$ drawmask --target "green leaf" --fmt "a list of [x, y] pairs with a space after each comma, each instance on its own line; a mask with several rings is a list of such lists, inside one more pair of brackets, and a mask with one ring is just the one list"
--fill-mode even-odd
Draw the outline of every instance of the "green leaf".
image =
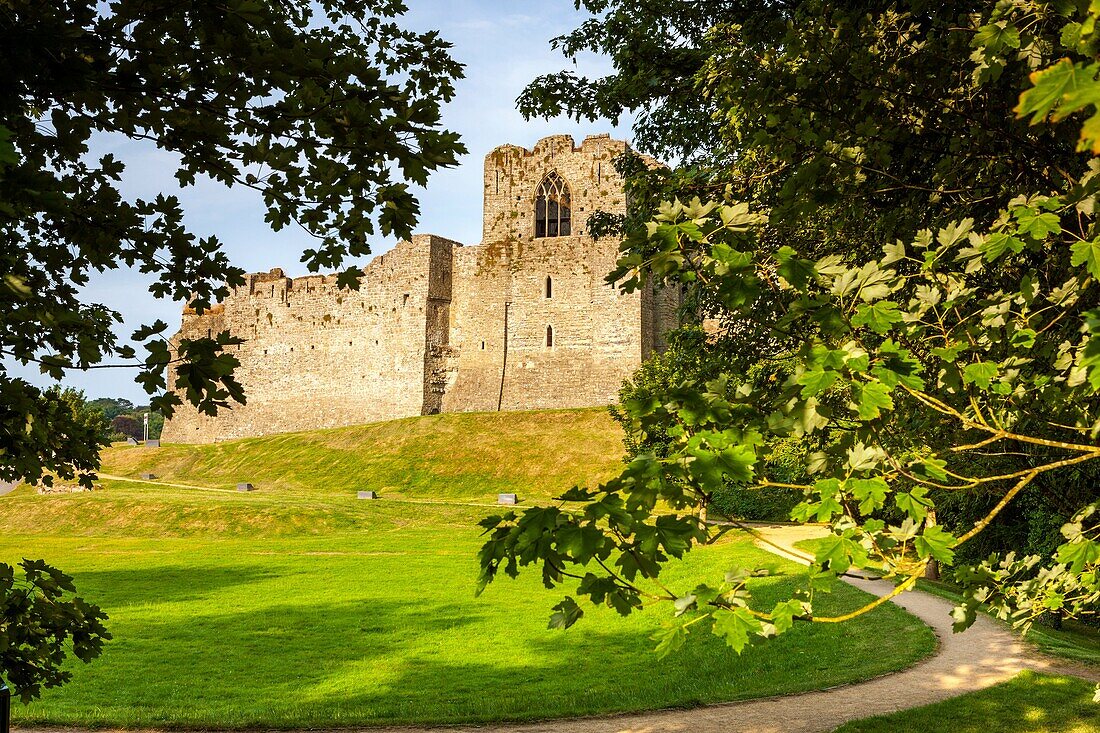
[[999, 370], [998, 364], [990, 362], [978, 362], [966, 365], [963, 370], [963, 379], [965, 384], [975, 384], [984, 390], [989, 390], [993, 379], [997, 377]]
[[889, 490], [888, 484], [880, 477], [866, 479], [852, 479], [848, 481], [848, 490], [859, 503], [859, 511], [864, 514], [869, 514], [883, 506]]
[[892, 325], [902, 321], [903, 317], [896, 304], [890, 301], [879, 301], [872, 304], [861, 304], [852, 319], [853, 326], [866, 326], [876, 333], [885, 334], [890, 330]]
[[946, 362], [953, 363], [958, 359], [959, 354], [967, 349], [967, 343], [959, 341], [953, 342], [948, 346], [942, 347], [938, 347], [931, 349], [931, 353]]
[[0, 169], [17, 165], [20, 159], [15, 147], [11, 140], [13, 136], [11, 130], [0, 124]]
[[652, 639], [658, 642], [655, 650], [656, 654], [659, 659], [666, 657], [671, 653], [682, 648], [686, 640], [687, 632], [682, 625], [677, 624], [665, 627], [653, 635]]
[[948, 475], [945, 470], [946, 466], [946, 461], [941, 459], [933, 458], [925, 458], [920, 465], [921, 471], [927, 476], [938, 481], [947, 481]]
[[1033, 347], [1035, 343], [1037, 334], [1033, 329], [1027, 328], [1022, 328], [1013, 332], [1010, 338], [1010, 345], [1015, 348], [1024, 349], [1029, 349]]
[[1058, 547], [1056, 554], [1057, 561], [1069, 566], [1071, 571], [1075, 573], [1081, 573], [1088, 565], [1092, 565], [1100, 561], [1100, 544], [1088, 539], [1079, 539], [1078, 541], [1067, 543]]
[[777, 271], [790, 285], [799, 290], [803, 290], [808, 282], [816, 275], [815, 266], [812, 261], [798, 258], [794, 250], [788, 246], [783, 246], [776, 252], [776, 258], [779, 263]]
[[916, 522], [922, 522], [927, 515], [928, 509], [933, 506], [933, 502], [926, 497], [927, 489], [921, 486], [917, 486], [909, 492], [899, 492], [895, 494], [894, 501], [898, 509], [907, 514]]
[[557, 530], [557, 542], [559, 551], [567, 555], [580, 564], [585, 564], [595, 556], [604, 544], [605, 537], [602, 531], [593, 525], [566, 525]]
[[712, 630], [714, 634], [725, 640], [728, 645], [740, 654], [747, 645], [751, 635], [759, 634], [761, 630], [761, 622], [746, 610], [738, 608], [716, 613]]
[[1071, 245], [1071, 264], [1074, 266], [1086, 265], [1088, 272], [1095, 278], [1100, 279], [1100, 240], [1094, 239], [1092, 240], [1083, 240], [1075, 242]]
[[553, 608], [554, 612], [550, 618], [548, 625], [548, 629], [566, 629], [572, 626], [585, 614], [572, 597], [567, 597]]
[[861, 420], [870, 420], [880, 418], [882, 410], [892, 410], [894, 406], [888, 387], [880, 382], [872, 382], [864, 384], [853, 382], [852, 391], [857, 413]]
[[1027, 235], [1036, 240], [1043, 240], [1048, 234], [1056, 234], [1061, 232], [1060, 221], [1056, 214], [1048, 212], [1038, 212], [1028, 207], [1022, 207], [1014, 210], [1014, 215], [1018, 222], [1020, 232]]
[[1068, 59], [1063, 59], [1052, 66], [1032, 73], [1029, 78], [1033, 86], [1021, 93], [1018, 105], [1013, 109], [1020, 118], [1031, 115], [1031, 124], [1037, 124], [1053, 113], [1055, 121], [1081, 108], [1063, 105], [1072, 94], [1077, 101], [1086, 98], [1078, 94], [1078, 90], [1094, 84], [1097, 68], [1095, 64], [1086, 67], [1080, 63], [1076, 64]]
[[958, 541], [955, 537], [938, 525], [932, 525], [914, 539], [914, 547], [921, 558], [931, 558], [946, 564], [952, 563], [954, 558], [953, 548]]
[[774, 626], [777, 633], [783, 633], [791, 629], [794, 624], [794, 619], [806, 615], [808, 612], [805, 602], [797, 599], [790, 599], [778, 602], [771, 612], [771, 622]]
[[815, 556], [817, 563], [823, 567], [838, 575], [845, 573], [852, 566], [853, 560], [859, 563], [864, 563], [867, 559], [867, 551], [860, 544], [850, 538], [834, 534], [820, 540]]
[[986, 49], [995, 55], [1006, 48], [1020, 48], [1020, 35], [1018, 29], [1004, 20], [980, 26], [972, 41], [972, 46]]
[[803, 386], [801, 393], [803, 399], [819, 395], [835, 382], [839, 374], [834, 371], [825, 371], [818, 369], [804, 372], [796, 378], [797, 383]]
[[1024, 248], [1024, 242], [1017, 238], [1004, 233], [992, 233], [979, 245], [978, 249], [984, 256], [987, 262], [991, 262], [1005, 254], [1005, 252], [1010, 251], [1019, 254]]

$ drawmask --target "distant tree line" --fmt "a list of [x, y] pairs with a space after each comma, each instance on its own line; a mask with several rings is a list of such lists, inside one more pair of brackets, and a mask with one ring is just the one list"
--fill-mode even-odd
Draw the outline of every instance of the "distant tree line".
[[100, 411], [109, 423], [111, 431], [110, 438], [112, 442], [132, 438], [139, 441], [144, 439], [144, 423], [145, 415], [149, 415], [149, 438], [155, 440], [160, 438], [164, 423], [163, 415], [150, 409], [149, 405], [136, 405], [128, 399], [103, 397], [88, 401], [90, 407]]

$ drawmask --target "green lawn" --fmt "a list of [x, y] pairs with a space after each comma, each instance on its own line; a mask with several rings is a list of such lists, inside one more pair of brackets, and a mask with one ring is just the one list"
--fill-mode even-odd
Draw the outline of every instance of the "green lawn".
[[[18, 724], [183, 727], [297, 727], [516, 720], [690, 705], [799, 691], [849, 682], [908, 666], [933, 650], [931, 630], [890, 604], [853, 624], [807, 626], [736, 656], [711, 635], [698, 634], [681, 653], [657, 661], [650, 637], [668, 609], [654, 608], [625, 620], [598, 608], [567, 633], [546, 630], [549, 609], [563, 593], [544, 591], [534, 574], [496, 583], [479, 599], [472, 596], [479, 540], [474, 523], [490, 509], [467, 505], [355, 500], [354, 488], [388, 486], [383, 495], [480, 499], [501, 489], [541, 497], [616, 468], [618, 449], [605, 436], [611, 426], [600, 412], [518, 414], [501, 419], [454, 416], [201, 447], [114, 451], [104, 469], [119, 474], [153, 470], [165, 481], [221, 487], [237, 480], [252, 480], [258, 492], [204, 491], [108, 480], [102, 492], [41, 497], [24, 488], [0, 500], [0, 561], [39, 556], [75, 575], [82, 593], [107, 609], [115, 639], [93, 665], [75, 665], [73, 683], [14, 713]], [[733, 565], [768, 566], [781, 575], [755, 581], [762, 596], [777, 596], [801, 569], [753, 547], [746, 536], [733, 534], [719, 545], [701, 549], [669, 573], [669, 583], [686, 588], [699, 573], [718, 577]], [[504, 431], [519, 441], [523, 464], [480, 448]], [[857, 606], [863, 594], [842, 584], [828, 600], [833, 611]], [[400, 455], [420, 455], [407, 486], [398, 476]], [[307, 447], [311, 446], [333, 463], [330, 471]], [[447, 451], [440, 434], [462, 443]]]
[[982, 691], [967, 694], [942, 702], [894, 714], [852, 722], [837, 729], [836, 733], [1095, 733], [1100, 729], [1100, 704], [1092, 703], [1093, 685], [1077, 678], [1048, 676], [1024, 672], [1011, 680]]

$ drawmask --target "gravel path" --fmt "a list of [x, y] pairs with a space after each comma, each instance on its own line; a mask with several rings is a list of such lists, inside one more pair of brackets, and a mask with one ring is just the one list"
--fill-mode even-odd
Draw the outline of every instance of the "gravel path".
[[[708, 706], [685, 710], [670, 710], [605, 717], [550, 721], [530, 724], [473, 726], [444, 729], [453, 733], [827, 733], [849, 720], [878, 715], [932, 703], [1002, 682], [1024, 670], [1074, 675], [1100, 682], [1100, 669], [1075, 665], [1042, 656], [1000, 624], [983, 616], [964, 634], [952, 634], [949, 602], [926, 593], [912, 590], [892, 601], [931, 626], [939, 638], [939, 646], [933, 657], [903, 671], [856, 684], [802, 694]], [[822, 536], [826, 529], [812, 526], [756, 526], [762, 548], [799, 562], [808, 563], [807, 554], [793, 547], [796, 542]], [[879, 580], [845, 579], [853, 585], [877, 596], [892, 591], [892, 584]], [[366, 728], [363, 733], [439, 733], [440, 728], [391, 728]], [[21, 733], [46, 733], [47, 729], [15, 729]]]

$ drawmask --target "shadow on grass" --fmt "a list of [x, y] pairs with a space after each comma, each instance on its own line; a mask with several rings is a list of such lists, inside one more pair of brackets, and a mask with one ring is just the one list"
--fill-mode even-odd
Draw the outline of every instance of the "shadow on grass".
[[[80, 573], [81, 588], [102, 592], [104, 608], [119, 610], [110, 627], [116, 638], [95, 665], [75, 668], [74, 683], [16, 714], [22, 722], [85, 725], [226, 727], [290, 727], [396, 723], [466, 723], [581, 715], [691, 705], [812, 689], [871, 676], [916, 660], [922, 653], [903, 648], [915, 638], [895, 619], [885, 639], [874, 621], [857, 627], [806, 626], [737, 655], [706, 631], [694, 635], [682, 652], [657, 660], [650, 637], [660, 620], [651, 613], [611, 620], [611, 612], [592, 613], [568, 633], [545, 630], [550, 596], [529, 599], [531, 587], [494, 587], [493, 597], [479, 601], [441, 585], [421, 588], [398, 577], [386, 578], [388, 585], [364, 585], [362, 597], [333, 601], [333, 596], [348, 594], [348, 579], [309, 571], [306, 585], [291, 576], [305, 573], [276, 564], [269, 567], [227, 566], [198, 569], [176, 566]], [[761, 599], [783, 594], [792, 578], [760, 580]]]
[[280, 576], [279, 569], [259, 567], [255, 565], [223, 566], [203, 566], [172, 565], [145, 569], [89, 570], [76, 573], [75, 578], [80, 594], [88, 600], [97, 603], [105, 608], [175, 602], [201, 601], [227, 589], [274, 579]]

